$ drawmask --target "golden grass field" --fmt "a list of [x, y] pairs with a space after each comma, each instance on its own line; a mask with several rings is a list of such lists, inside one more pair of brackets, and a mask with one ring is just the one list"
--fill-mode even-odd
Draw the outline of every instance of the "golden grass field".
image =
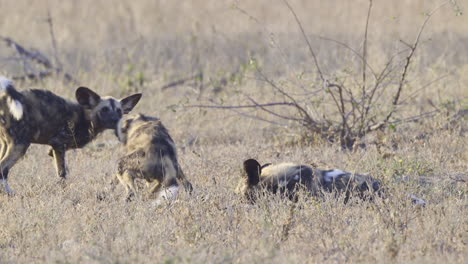
[[[122, 152], [113, 132], [106, 132], [83, 149], [67, 152], [69, 175], [65, 185], [60, 184], [46, 146], [32, 145], [23, 159], [11, 170], [8, 181], [17, 194], [11, 197], [0, 191], [0, 263], [466, 263], [468, 259], [468, 168], [466, 115], [451, 122], [453, 115], [468, 108], [468, 15], [457, 16], [454, 5], [448, 3], [431, 17], [421, 37], [421, 46], [417, 49], [394, 121], [428, 112], [433, 115], [411, 122], [399, 122], [390, 128], [374, 132], [361, 139], [367, 147], [344, 150], [339, 145], [309, 134], [291, 120], [279, 120], [256, 108], [243, 113], [281, 123], [277, 125], [242, 116], [235, 111], [189, 107], [193, 105], [244, 105], [251, 97], [263, 103], [285, 99], [252, 70], [252, 64], [258, 64], [268, 78], [283, 85], [285, 91], [305, 102], [318, 102], [309, 109], [318, 119], [322, 113], [333, 120], [339, 119], [331, 97], [324, 92], [308, 94], [303, 91], [320, 87], [314, 63], [293, 16], [283, 1], [251, 0], [227, 1], [152, 1], [148, 0], [116, 1], [0, 0], [0, 36], [9, 37], [29, 48], [36, 48], [53, 60], [55, 51], [64, 69], [84, 85], [104, 94], [122, 97], [136, 91], [144, 95], [134, 111], [160, 117], [177, 143], [180, 164], [195, 188], [192, 195], [182, 192], [177, 201], [157, 207], [145, 199], [125, 203], [124, 188], [113, 183], [117, 159]], [[388, 189], [388, 198], [365, 203], [356, 199], [345, 205], [342, 197], [327, 196], [324, 202], [302, 196], [296, 205], [272, 195], [254, 205], [244, 204], [233, 192], [240, 178], [242, 162], [248, 158], [256, 158], [262, 163], [288, 161], [369, 174], [383, 182]], [[319, 37], [333, 38], [362, 52], [368, 1], [329, 0], [323, 1], [291, 0], [290, 4], [300, 20], [326, 76], [343, 80], [348, 84], [360, 78], [359, 60], [348, 49]], [[391, 56], [407, 43], [412, 43], [427, 13], [443, 2], [438, 0], [400, 0], [396, 1], [374, 1], [369, 24], [368, 62], [377, 68], [382, 68]], [[76, 86], [57, 76], [38, 82], [16, 82], [17, 89], [36, 88], [47, 89], [72, 100]], [[10, 76], [22, 75], [22, 63], [6, 59], [15, 53], [0, 42], [0, 74]], [[200, 73], [204, 76], [163, 90], [166, 84]], [[383, 114], [393, 90], [383, 93], [377, 120]], [[412, 205], [407, 194], [413, 194], [428, 201], [424, 208]], [[57, 49], [53, 47], [46, 18], [49, 11], [52, 20]], [[389, 87], [398, 81], [398, 72], [386, 82]], [[277, 108], [284, 114], [298, 114], [291, 108]], [[457, 1], [462, 12], [467, 9], [466, 1]]]

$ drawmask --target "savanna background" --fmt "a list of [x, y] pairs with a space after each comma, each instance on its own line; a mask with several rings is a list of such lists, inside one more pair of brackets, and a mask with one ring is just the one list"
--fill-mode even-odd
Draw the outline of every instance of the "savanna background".
[[[83, 149], [67, 152], [69, 176], [65, 185], [60, 185], [46, 146], [34, 145], [10, 172], [9, 183], [17, 195], [10, 197], [0, 192], [0, 263], [466, 263], [468, 256], [468, 234], [466, 114], [468, 103], [468, 19], [465, 1], [413, 0], [373, 1], [365, 39], [369, 1], [362, 0], [218, 1], [213, 0], [171, 1], [37, 0], [0, 1], [0, 37], [9, 37], [26, 48], [38, 50], [75, 79], [68, 83], [60, 73], [38, 80], [16, 81], [17, 89], [37, 88], [50, 90], [72, 100], [76, 86], [85, 85], [104, 95], [122, 97], [137, 91], [145, 94], [134, 111], [160, 117], [177, 143], [180, 163], [195, 189], [191, 197], [183, 191], [176, 202], [157, 207], [147, 200], [124, 202], [124, 187], [112, 183], [120, 147], [112, 132], [107, 132]], [[327, 195], [323, 201], [304, 197], [295, 205], [272, 195], [253, 205], [243, 204], [233, 192], [240, 178], [242, 160], [255, 157], [262, 163], [288, 161], [369, 174], [383, 182], [388, 189], [386, 199], [364, 202], [354, 199], [345, 205], [341, 196]], [[377, 82], [374, 73], [386, 72], [378, 87], [366, 125], [376, 125], [392, 112], [385, 124], [354, 137], [353, 144], [344, 144], [336, 130], [342, 119], [336, 87], [324, 87], [324, 79], [345, 88], [348, 97], [362, 98], [363, 85], [370, 87]], [[20, 56], [2, 41], [0, 45], [0, 73], [12, 78], [41, 71], [41, 66]], [[260, 103], [292, 102], [293, 98], [315, 121], [328, 129], [317, 130], [303, 124], [304, 113], [294, 106], [280, 105], [263, 108]], [[400, 81], [409, 52], [429, 12], [444, 3], [427, 21], [407, 69], [405, 80]], [[412, 205], [408, 193], [427, 200], [426, 207]], [[348, 101], [347, 110], [358, 108], [362, 101]], [[363, 52], [366, 48], [367, 77], [363, 77]], [[391, 104], [401, 82], [401, 96], [396, 104]], [[221, 108], [240, 105], [255, 106], [247, 108]]]

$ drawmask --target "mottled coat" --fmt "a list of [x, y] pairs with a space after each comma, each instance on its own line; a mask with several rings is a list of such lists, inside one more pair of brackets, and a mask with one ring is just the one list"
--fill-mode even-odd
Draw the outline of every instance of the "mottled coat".
[[31, 143], [42, 144], [51, 146], [50, 155], [54, 157], [57, 173], [61, 177], [66, 177], [65, 152], [70, 149], [81, 148], [106, 129], [115, 129], [118, 122], [124, 113], [128, 113], [140, 99], [141, 94], [136, 94], [120, 100], [109, 97], [101, 97], [96, 93], [85, 87], [81, 87], [76, 90], [77, 103], [69, 101], [49, 91], [35, 89], [18, 92], [14, 87], [12, 81], [0, 76], [0, 141], [1, 149], [0, 156], [1, 180], [7, 192], [11, 193], [12, 191], [7, 184], [7, 179], [9, 171], [14, 165], [25, 153]]
[[266, 192], [270, 192], [274, 194], [278, 193], [292, 200], [296, 200], [298, 190], [302, 188], [312, 196], [321, 196], [322, 192], [333, 192], [331, 191], [346, 192], [345, 202], [349, 199], [352, 193], [356, 192], [359, 197], [365, 197], [369, 190], [376, 192], [380, 191], [380, 183], [376, 180], [368, 176], [350, 173], [339, 170], [322, 170], [305, 165], [301, 165], [292, 163], [282, 163], [274, 165], [267, 164], [262, 166], [254, 158], [244, 161], [244, 168], [242, 177], [235, 191], [248, 201], [253, 202], [261, 195]]
[[119, 123], [117, 133], [120, 140], [125, 146], [125, 155], [119, 159], [117, 176], [120, 181], [127, 189], [127, 198], [137, 194], [134, 182], [134, 178], [141, 178], [147, 181], [149, 187], [148, 194], [157, 193], [158, 200], [165, 199], [176, 199], [178, 191], [178, 185], [177, 180], [180, 180], [188, 192], [192, 192], [192, 185], [186, 178], [178, 162], [175, 143], [162, 123], [158, 118], [141, 115], [131, 116], [122, 119]]

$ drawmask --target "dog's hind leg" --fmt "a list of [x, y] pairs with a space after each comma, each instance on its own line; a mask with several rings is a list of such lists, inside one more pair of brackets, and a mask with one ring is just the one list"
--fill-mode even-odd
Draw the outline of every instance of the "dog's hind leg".
[[117, 173], [116, 175], [119, 180], [126, 190], [126, 197], [127, 201], [129, 201], [133, 195], [138, 199], [136, 188], [134, 182], [134, 173], [128, 170], [126, 170], [121, 174]]
[[158, 191], [161, 187], [161, 185], [159, 181], [158, 180], [154, 180], [154, 182], [153, 180], [148, 188], [148, 192], [147, 190], [148, 197], [149, 196], [154, 193]]
[[10, 195], [14, 194], [13, 190], [9, 187], [8, 182], [8, 174], [10, 170], [21, 157], [23, 157], [26, 151], [30, 144], [15, 144], [12, 142], [7, 142], [2, 139], [2, 153], [3, 155], [0, 162], [0, 170], [1, 174], [0, 178], [0, 182], [4, 187], [6, 192]]
[[8, 142], [2, 137], [0, 137], [0, 162], [6, 154], [6, 153], [8, 149]]
[[177, 171], [176, 178], [181, 182], [184, 187], [185, 191], [191, 194], [193, 190], [193, 187], [189, 180], [186, 177], [183, 171], [179, 165], [177, 165]]

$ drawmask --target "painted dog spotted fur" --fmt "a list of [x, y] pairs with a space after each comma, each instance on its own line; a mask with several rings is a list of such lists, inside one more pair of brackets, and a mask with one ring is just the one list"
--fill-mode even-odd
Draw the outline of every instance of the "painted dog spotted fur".
[[125, 146], [125, 155], [119, 159], [117, 177], [127, 190], [127, 199], [137, 194], [134, 182], [135, 177], [145, 179], [149, 187], [148, 192], [149, 195], [156, 193], [157, 197], [157, 202], [161, 202], [163, 199], [172, 200], [176, 198], [178, 193], [178, 179], [182, 184], [187, 192], [192, 192], [192, 186], [186, 177], [178, 162], [177, 153], [175, 144], [168, 131], [159, 119], [141, 114], [137, 115], [125, 117], [119, 122], [117, 132], [119, 139]]
[[110, 97], [102, 97], [88, 88], [80, 86], [76, 91], [77, 103], [69, 101], [49, 91], [34, 89], [22, 91], [17, 91], [12, 82], [4, 77], [0, 77], [0, 144], [1, 148], [0, 155], [0, 180], [8, 194], [13, 192], [7, 181], [10, 170], [20, 158], [24, 156], [31, 143], [42, 144], [51, 146], [50, 154], [54, 159], [58, 176], [66, 178], [65, 152], [70, 149], [81, 148], [92, 140], [106, 129], [115, 129], [118, 122], [123, 114], [129, 113], [139, 101], [141, 94], [135, 94], [120, 100]]

